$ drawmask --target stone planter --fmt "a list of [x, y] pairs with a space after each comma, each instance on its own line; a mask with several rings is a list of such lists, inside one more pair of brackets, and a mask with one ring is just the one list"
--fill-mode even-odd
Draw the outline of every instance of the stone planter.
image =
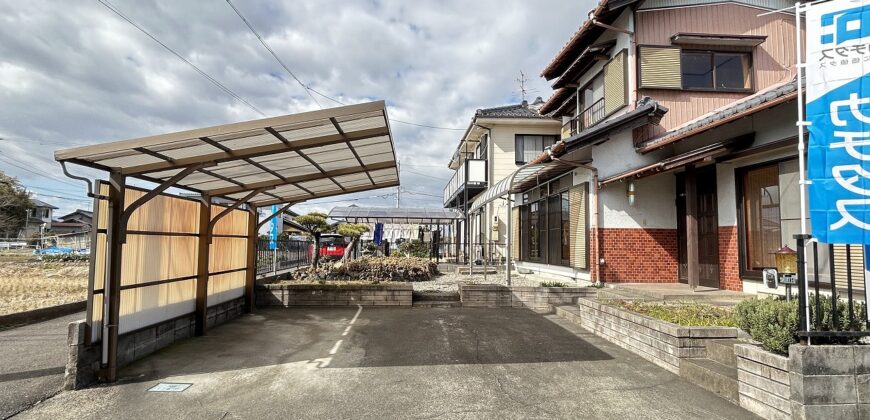
[[870, 418], [870, 345], [792, 345], [789, 349], [790, 391], [792, 417], [798, 419], [841, 419]]
[[279, 306], [284, 307], [307, 306], [354, 306], [358, 305], [378, 307], [410, 307], [412, 303], [412, 296], [413, 286], [409, 283], [390, 283], [366, 285], [341, 285], [328, 284], [270, 284], [261, 286], [256, 289], [256, 306], [261, 307]]
[[580, 325], [594, 333], [676, 374], [680, 374], [680, 360], [686, 358], [702, 358], [706, 356], [706, 344], [709, 340], [728, 339], [736, 339], [738, 330], [731, 327], [686, 327], [653, 318], [584, 298], [578, 298], [576, 308], [558, 309], [565, 312], [563, 316], [574, 319]]
[[541, 313], [548, 313], [553, 312], [555, 306], [572, 304], [574, 300], [580, 297], [594, 296], [598, 290], [586, 287], [535, 287], [513, 286], [478, 284], [459, 284], [460, 298], [463, 307], [497, 308], [502, 307], [528, 308]]
[[739, 397], [739, 402], [742, 407], [766, 419], [780, 419], [785, 420], [791, 418], [791, 395], [789, 369], [789, 358], [766, 351], [759, 346], [751, 344], [739, 344], [734, 347], [737, 358]]

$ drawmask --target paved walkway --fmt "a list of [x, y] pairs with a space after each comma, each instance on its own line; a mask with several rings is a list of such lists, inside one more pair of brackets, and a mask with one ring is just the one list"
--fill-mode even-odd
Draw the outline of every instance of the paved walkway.
[[68, 323], [85, 317], [83, 312], [40, 323], [8, 330], [0, 331], [0, 382], [0, 419], [4, 419], [24, 409], [57, 393], [62, 386], [64, 370], [68, 354], [67, 339]]
[[[208, 335], [180, 342], [122, 370], [119, 384], [60, 394], [19, 415], [22, 419], [155, 418], [203, 418], [226, 419], [259, 418], [570, 418], [632, 419], [639, 418], [676, 419], [696, 418], [715, 419], [754, 418], [744, 410], [696, 386], [555, 316], [542, 316], [523, 309], [371, 309], [344, 308], [276, 309], [263, 310], [211, 330]], [[180, 393], [147, 392], [159, 382], [188, 383], [192, 386]]]

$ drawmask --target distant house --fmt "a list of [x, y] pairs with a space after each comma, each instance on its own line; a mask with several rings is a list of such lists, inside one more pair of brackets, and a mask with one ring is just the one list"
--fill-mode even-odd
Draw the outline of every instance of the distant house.
[[50, 204], [37, 199], [31, 199], [34, 207], [28, 210], [26, 224], [19, 234], [19, 237], [25, 238], [30, 237], [40, 232], [40, 229], [44, 227], [45, 231], [48, 231], [52, 226], [53, 211], [58, 209], [58, 208]]
[[79, 233], [86, 233], [90, 231], [92, 226], [93, 212], [80, 209], [77, 210], [69, 214], [60, 217], [56, 220], [52, 222], [51, 228], [51, 232], [57, 235]]

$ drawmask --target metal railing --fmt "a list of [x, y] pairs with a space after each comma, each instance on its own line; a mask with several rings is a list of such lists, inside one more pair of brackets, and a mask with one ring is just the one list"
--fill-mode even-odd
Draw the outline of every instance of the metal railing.
[[466, 159], [454, 173], [454, 174], [448, 182], [443, 191], [443, 203], [446, 205], [449, 201], [453, 199], [455, 195], [463, 190], [468, 183], [477, 186], [486, 186], [487, 181], [486, 172], [486, 159]]
[[273, 273], [276, 274], [281, 271], [308, 265], [312, 264], [312, 241], [286, 240], [280, 241], [276, 241], [276, 249], [270, 249], [268, 239], [258, 239], [257, 256], [257, 275]]
[[[864, 273], [853, 273], [851, 261], [851, 245], [846, 245], [846, 259], [845, 274], [836, 269], [834, 261], [834, 244], [821, 244], [816, 241], [811, 241], [811, 235], [794, 235], [797, 242], [797, 280], [799, 305], [798, 324], [798, 336], [802, 338], [822, 337], [831, 338], [850, 338], [870, 336], [870, 321], [867, 316], [867, 296], [857, 296], [858, 290], [863, 295], [867, 293], [864, 287]], [[829, 258], [829, 273], [824, 273], [828, 278], [828, 285], [831, 295], [829, 309], [827, 303], [823, 304], [822, 291], [823, 282], [819, 272], [819, 246], [828, 246]], [[813, 260], [813, 268], [811, 272], [805, 269], [807, 265], [806, 254]], [[810, 295], [804, 288], [808, 285], [814, 294]], [[845, 309], [845, 319], [841, 319], [844, 314], [840, 312]], [[846, 295], [844, 301], [841, 291]], [[863, 305], [857, 301], [866, 301]], [[807, 251], [808, 241], [810, 246]]]
[[593, 126], [603, 120], [606, 117], [603, 96], [576, 116], [563, 125], [562, 132], [572, 136], [577, 134]]
[[491, 242], [483, 244], [481, 243], [473, 243], [469, 244], [452, 242], [441, 242], [434, 246], [436, 250], [430, 258], [443, 262], [462, 264], [468, 264], [470, 254], [471, 263], [475, 265], [485, 265], [497, 267], [504, 265], [506, 256], [506, 248], [504, 243]]

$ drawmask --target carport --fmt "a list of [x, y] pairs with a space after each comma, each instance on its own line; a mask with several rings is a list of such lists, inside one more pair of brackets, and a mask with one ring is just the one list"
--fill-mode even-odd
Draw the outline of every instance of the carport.
[[[384, 101], [373, 102], [56, 151], [55, 156], [69, 177], [87, 182], [90, 196], [94, 198], [95, 227], [93, 231], [85, 342], [100, 349], [100, 378], [114, 382], [119, 364], [119, 338], [192, 315], [195, 335], [203, 335], [207, 327], [221, 319], [208, 317], [211, 309], [235, 305], [250, 313], [254, 303], [256, 241], [260, 227], [293, 204], [312, 199], [400, 185], [394, 148]], [[88, 179], [68, 173], [67, 163], [108, 171], [108, 180], [98, 180], [93, 189]], [[260, 221], [258, 208], [283, 203], [279, 211]], [[133, 187], [126, 182], [132, 178], [152, 182], [153, 188]], [[194, 192], [195, 197], [166, 193], [172, 187]]]

